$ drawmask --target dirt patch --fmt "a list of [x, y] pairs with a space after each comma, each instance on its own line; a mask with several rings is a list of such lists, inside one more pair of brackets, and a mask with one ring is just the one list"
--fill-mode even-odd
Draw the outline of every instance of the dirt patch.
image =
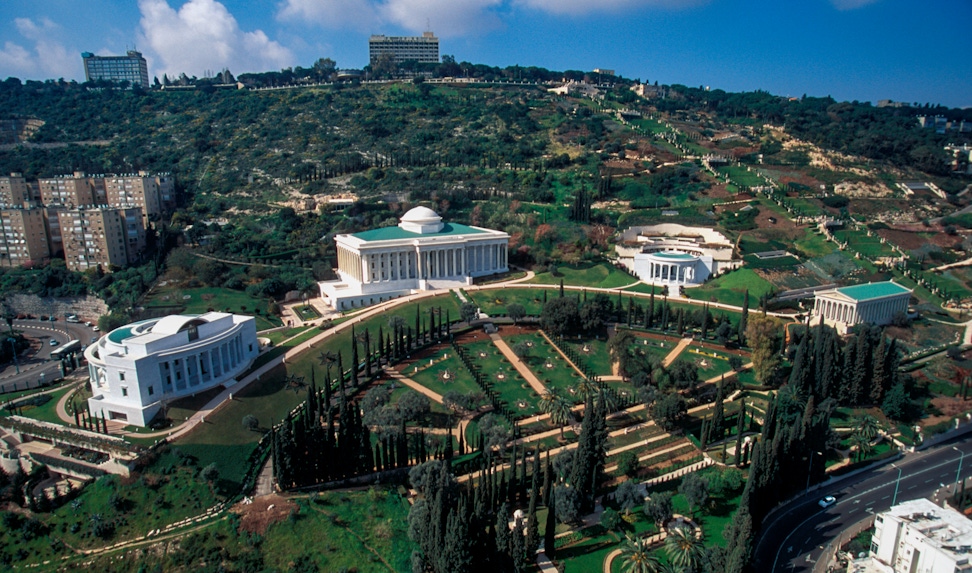
[[240, 531], [249, 533], [264, 534], [270, 525], [285, 520], [292, 510], [296, 510], [296, 505], [290, 500], [277, 494], [254, 497], [249, 505], [241, 502], [234, 506], [231, 511], [241, 516], [240, 525]]
[[950, 419], [969, 410], [970, 406], [969, 402], [959, 398], [943, 396], [938, 396], [930, 401], [942, 414], [935, 416], [930, 416], [921, 420], [920, 424], [924, 427], [933, 426]]
[[962, 242], [962, 237], [926, 230], [922, 233], [913, 232], [893, 229], [882, 229], [877, 231], [880, 236], [906, 250], [915, 250], [930, 244], [945, 248], [953, 248]]

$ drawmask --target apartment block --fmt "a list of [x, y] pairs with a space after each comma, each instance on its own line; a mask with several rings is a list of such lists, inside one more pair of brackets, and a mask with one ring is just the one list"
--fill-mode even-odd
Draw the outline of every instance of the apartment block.
[[50, 254], [42, 209], [38, 208], [1, 208], [0, 213], [0, 267], [30, 266], [47, 262], [50, 258]]
[[174, 208], [174, 178], [168, 175], [151, 175], [145, 171], [135, 175], [116, 175], [108, 176], [103, 180], [106, 194], [106, 203], [115, 206], [132, 206], [140, 208], [143, 214], [143, 226], [147, 228], [151, 222], [158, 221]]
[[422, 63], [439, 63], [439, 39], [431, 32], [424, 32], [422, 36], [394, 36], [372, 35], [369, 40], [369, 56], [371, 64], [375, 64], [383, 54], [390, 54], [396, 63], [401, 63], [407, 61], [414, 61]]
[[[96, 188], [100, 186], [102, 195], [104, 192], [104, 186], [103, 179], [97, 184], [98, 178], [88, 177], [82, 172], [75, 172], [73, 175], [39, 179], [38, 183], [42, 204], [47, 205], [61, 205], [68, 208], [72, 208], [99, 204]], [[104, 204], [104, 198], [99, 203]]]
[[31, 200], [31, 195], [25, 178], [18, 173], [12, 173], [10, 176], [0, 177], [0, 204], [8, 206], [22, 206]]
[[100, 266], [103, 270], [108, 271], [113, 267], [123, 267], [137, 262], [143, 253], [145, 246], [145, 233], [141, 209], [134, 207], [103, 207], [70, 209], [58, 212], [58, 219], [63, 245], [66, 264], [69, 270], [82, 271]]
[[879, 571], [886, 573], [946, 572], [955, 573], [972, 571], [972, 522], [961, 513], [950, 508], [943, 508], [924, 498], [901, 503], [876, 516], [869, 555], [870, 564], [861, 563], [865, 571]]
[[47, 237], [49, 251], [52, 257], [63, 256], [64, 252], [63, 243], [63, 239], [60, 228], [59, 213], [67, 209], [63, 206], [59, 205], [43, 206], [43, 214]]
[[124, 56], [97, 56], [89, 52], [82, 52], [86, 81], [101, 80], [106, 80], [115, 82], [126, 81], [133, 87], [137, 85], [146, 90], [150, 88], [146, 61], [140, 52], [129, 49]]

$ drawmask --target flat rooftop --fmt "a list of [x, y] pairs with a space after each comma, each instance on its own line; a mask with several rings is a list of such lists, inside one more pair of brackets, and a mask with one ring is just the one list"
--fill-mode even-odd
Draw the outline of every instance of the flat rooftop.
[[891, 281], [871, 283], [838, 288], [837, 292], [846, 296], [859, 302], [864, 301], [908, 293], [910, 295], [911, 290]]

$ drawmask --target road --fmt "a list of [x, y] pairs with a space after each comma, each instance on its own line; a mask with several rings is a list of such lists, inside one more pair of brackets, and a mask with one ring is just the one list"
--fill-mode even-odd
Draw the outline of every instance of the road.
[[[0, 371], [0, 394], [39, 386], [42, 381], [49, 381], [60, 377], [60, 364], [50, 360], [50, 353], [71, 340], [77, 339], [85, 346], [91, 343], [92, 339], [100, 334], [84, 324], [66, 322], [62, 319], [54, 322], [34, 320], [14, 320], [13, 329], [23, 332], [24, 336], [34, 341], [30, 350], [23, 352], [18, 358], [18, 364], [8, 363]], [[50, 339], [58, 340], [58, 345], [50, 346]], [[0, 337], [0, 344], [6, 341]]]
[[[961, 479], [972, 477], [972, 458], [967, 462], [962, 461], [962, 455], [972, 453], [972, 437], [965, 437], [917, 453], [909, 454], [897, 462], [868, 471], [831, 486], [825, 486], [789, 504], [784, 510], [772, 515], [763, 523], [754, 552], [753, 559], [755, 571], [810, 573], [823, 551], [823, 547], [852, 525], [872, 514], [887, 510], [894, 500], [898, 472], [896, 466], [902, 469], [897, 491], [897, 502], [926, 497], [940, 503], [946, 493], [932, 498], [943, 485], [949, 490], [955, 484], [961, 460]], [[827, 494], [837, 497], [837, 504], [822, 510], [816, 502]]]

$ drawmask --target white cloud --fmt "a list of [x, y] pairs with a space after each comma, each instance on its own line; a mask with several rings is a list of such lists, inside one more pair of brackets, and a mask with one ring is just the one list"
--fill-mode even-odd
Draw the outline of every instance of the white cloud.
[[501, 26], [500, 18], [493, 10], [502, 7], [503, 0], [388, 0], [380, 6], [381, 15], [385, 21], [415, 32], [431, 29], [440, 37], [452, 37], [473, 34], [483, 34]]
[[880, 0], [830, 0], [834, 7], [841, 11], [857, 9], [874, 3]]
[[15, 18], [14, 24], [28, 46], [8, 40], [0, 51], [0, 75], [14, 74], [28, 77], [61, 78], [59, 77], [71, 78], [77, 76], [81, 67], [80, 54], [72, 55], [63, 45], [52, 39], [59, 36], [60, 26], [45, 17], [35, 22], [28, 18]]
[[363, 31], [369, 31], [380, 24], [380, 20], [377, 7], [371, 0], [286, 0], [281, 4], [277, 17], [285, 21], [307, 22], [329, 28], [351, 27]]
[[240, 29], [237, 21], [221, 2], [214, 0], [189, 0], [177, 10], [170, 7], [167, 0], [139, 0], [139, 8], [141, 12], [140, 31], [150, 48], [151, 74], [177, 76], [181, 73], [199, 75], [206, 71], [218, 72], [226, 67], [235, 73], [278, 69], [292, 65], [294, 57], [290, 50], [270, 38], [261, 30], [247, 32]]

